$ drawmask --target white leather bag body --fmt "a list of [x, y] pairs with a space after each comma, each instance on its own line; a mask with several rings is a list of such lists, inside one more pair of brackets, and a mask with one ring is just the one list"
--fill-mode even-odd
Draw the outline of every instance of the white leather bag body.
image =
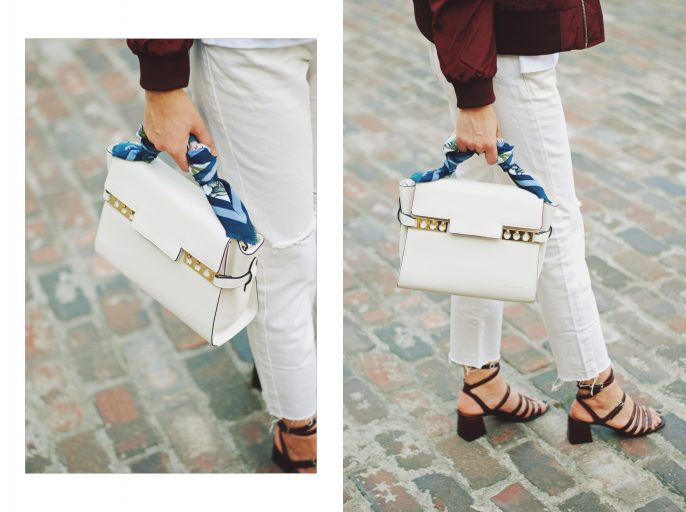
[[556, 207], [544, 201], [528, 191], [509, 185], [470, 181], [449, 177], [426, 183], [417, 183], [409, 178], [400, 182], [400, 207], [398, 213], [400, 224], [400, 265], [398, 279], [398, 287], [481, 298], [532, 303], [535, 299], [538, 278], [544, 260], [546, 243], [552, 231], [551, 224]]
[[108, 172], [105, 184], [104, 203], [95, 242], [95, 250], [130, 280], [151, 296], [212, 345], [218, 346], [230, 340], [254, 318], [258, 304], [256, 284], [257, 253], [264, 239], [258, 234], [258, 243], [249, 245], [226, 237], [225, 231], [208, 202], [201, 188], [159, 159], [149, 163], [122, 160], [107, 154]]

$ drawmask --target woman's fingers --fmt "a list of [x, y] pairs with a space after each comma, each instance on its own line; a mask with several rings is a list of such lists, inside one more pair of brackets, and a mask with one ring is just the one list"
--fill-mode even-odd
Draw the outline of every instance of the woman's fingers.
[[465, 109], [461, 109], [459, 115], [456, 129], [457, 137], [457, 147], [462, 151], [474, 151], [478, 153], [485, 153], [486, 159], [489, 164], [495, 164], [497, 160], [496, 138], [499, 136], [499, 123], [491, 104], [483, 107]]
[[188, 173], [189, 167], [186, 152], [187, 148], [186, 144], [182, 145], [184, 146], [168, 150], [167, 151], [181, 170]]
[[193, 128], [193, 133], [196, 137], [200, 143], [204, 144], [209, 147], [212, 154], [216, 156], [216, 151], [213, 140], [206, 128], [205, 124], [199, 115]]
[[487, 163], [490, 165], [494, 165], [497, 161], [497, 153], [495, 141], [484, 144], [483, 152], [485, 153]]

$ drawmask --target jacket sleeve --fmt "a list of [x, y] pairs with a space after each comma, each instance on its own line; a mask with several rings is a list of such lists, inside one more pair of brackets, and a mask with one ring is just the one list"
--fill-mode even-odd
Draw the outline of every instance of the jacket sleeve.
[[140, 84], [143, 89], [155, 91], [166, 91], [186, 87], [188, 84], [190, 71], [189, 56], [189, 50], [193, 43], [193, 39], [127, 39], [127, 44], [133, 53], [138, 57], [140, 66]]
[[493, 26], [494, 0], [427, 0], [431, 11], [431, 27], [432, 39], [437, 49], [438, 57], [441, 69], [446, 78], [454, 87], [459, 108], [469, 108], [485, 106], [495, 101], [492, 79], [496, 72], [497, 53]]

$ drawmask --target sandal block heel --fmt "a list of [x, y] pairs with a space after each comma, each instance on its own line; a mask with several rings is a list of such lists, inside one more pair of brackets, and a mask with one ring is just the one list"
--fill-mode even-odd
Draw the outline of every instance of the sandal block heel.
[[569, 416], [568, 419], [568, 439], [571, 444], [581, 444], [593, 442], [591, 428], [589, 423], [579, 421]]
[[483, 416], [467, 416], [463, 415], [458, 412], [457, 425], [457, 434], [463, 439], [468, 442], [476, 440], [486, 434], [486, 431]]

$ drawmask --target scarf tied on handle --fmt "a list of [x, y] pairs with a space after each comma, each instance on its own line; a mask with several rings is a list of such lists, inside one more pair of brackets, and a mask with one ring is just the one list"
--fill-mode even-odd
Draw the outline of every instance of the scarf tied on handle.
[[[498, 155], [497, 164], [503, 171], [507, 173], [516, 186], [532, 193], [547, 203], [553, 205], [555, 204], [546, 194], [543, 188], [537, 181], [514, 162], [514, 146], [501, 139], [497, 139], [497, 146]], [[422, 183], [435, 181], [451, 175], [455, 172], [457, 166], [477, 153], [473, 151], [459, 151], [454, 133], [444, 144], [445, 161], [441, 167], [433, 170], [415, 173], [409, 178], [418, 183]]]
[[[249, 244], [255, 244], [257, 240], [257, 235], [245, 206], [234, 192], [228, 182], [218, 177], [217, 168], [217, 157], [212, 154], [209, 147], [199, 142], [195, 136], [191, 135], [187, 147], [187, 157], [189, 164], [189, 170], [196, 182], [203, 190], [209, 203], [225, 230], [227, 237]], [[131, 142], [123, 142], [115, 145], [112, 149], [112, 156], [129, 161], [141, 161], [149, 163], [156, 159], [160, 152], [147, 137], [141, 124], [136, 134], [141, 140], [140, 144]]]

